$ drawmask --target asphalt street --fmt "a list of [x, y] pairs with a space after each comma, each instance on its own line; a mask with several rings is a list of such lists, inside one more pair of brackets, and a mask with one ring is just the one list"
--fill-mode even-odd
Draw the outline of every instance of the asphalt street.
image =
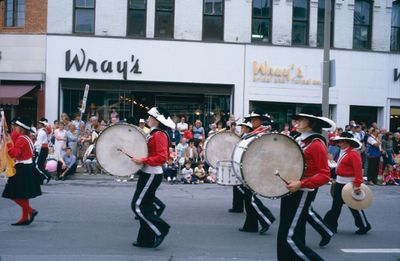
[[[157, 195], [168, 206], [162, 216], [171, 226], [170, 234], [158, 249], [140, 249], [130, 245], [136, 238], [139, 222], [135, 220], [129, 205], [137, 182], [117, 182], [114, 177], [104, 175], [88, 176], [77, 174], [73, 179], [62, 181], [51, 181], [49, 185], [42, 186], [43, 195], [31, 201], [32, 206], [40, 211], [34, 223], [26, 227], [14, 227], [10, 225], [20, 217], [20, 209], [12, 201], [0, 198], [0, 261], [51, 260], [125, 260], [129, 261], [138, 260], [241, 260], [245, 261], [262, 260], [276, 260], [276, 241], [279, 219], [279, 200], [262, 199], [278, 219], [265, 235], [241, 232], [237, 229], [243, 225], [245, 214], [226, 212], [231, 207], [232, 195], [232, 188], [213, 184], [179, 185], [162, 184]], [[365, 212], [373, 228], [367, 235], [354, 235], [356, 229], [350, 212], [344, 207], [339, 224], [339, 229], [328, 246], [321, 248], [318, 245], [320, 238], [310, 226], [307, 227], [307, 244], [316, 251], [326, 260], [400, 260], [400, 187], [392, 186], [373, 186], [374, 200], [373, 205]], [[323, 216], [330, 207], [331, 201], [329, 186], [324, 186], [319, 192], [313, 208]], [[0, 191], [3, 190], [5, 180], [0, 177]]]

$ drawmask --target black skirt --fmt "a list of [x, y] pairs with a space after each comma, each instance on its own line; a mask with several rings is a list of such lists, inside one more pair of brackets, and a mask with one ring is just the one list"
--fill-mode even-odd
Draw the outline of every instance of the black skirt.
[[39, 181], [40, 180], [37, 176], [37, 174], [34, 170], [34, 164], [24, 164], [20, 163], [15, 165], [16, 170], [16, 174], [9, 178], [3, 192], [2, 197], [12, 199], [25, 199], [34, 198], [42, 194]]

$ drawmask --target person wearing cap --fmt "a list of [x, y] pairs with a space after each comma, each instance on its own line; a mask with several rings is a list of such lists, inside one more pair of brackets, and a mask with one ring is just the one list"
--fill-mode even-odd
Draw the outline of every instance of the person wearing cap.
[[11, 141], [11, 137], [7, 135], [6, 140], [8, 153], [15, 161], [16, 174], [8, 178], [7, 183], [2, 194], [2, 197], [11, 199], [22, 208], [22, 215], [18, 222], [11, 224], [15, 226], [23, 226], [31, 224], [38, 213], [39, 212], [30, 206], [29, 199], [42, 195], [38, 178], [35, 176], [33, 163], [34, 145], [29, 136], [29, 132], [31, 132], [30, 121], [27, 119], [22, 117], [15, 121], [15, 128], [19, 135], [16, 139], [14, 145]]
[[49, 145], [48, 147], [49, 139], [47, 129], [48, 121], [46, 118], [42, 118], [38, 121], [37, 126], [37, 136], [35, 144], [35, 151], [38, 156], [37, 156], [35, 161], [36, 165], [36, 166], [41, 173], [46, 176], [47, 183], [51, 180], [51, 175], [46, 171], [45, 166], [46, 161], [49, 151]]
[[[272, 213], [258, 198], [252, 191], [244, 186], [241, 187], [244, 192], [244, 204], [246, 211], [246, 218], [243, 227], [239, 229], [239, 231], [246, 232], [258, 232], [262, 234], [266, 233], [270, 226], [275, 220], [275, 218]], [[242, 136], [242, 139], [245, 139], [254, 135], [267, 132], [270, 130], [270, 126], [265, 126], [262, 124], [272, 122], [268, 114], [265, 114], [258, 111], [254, 111], [245, 117], [245, 121], [250, 122], [252, 126], [253, 130], [246, 135]], [[258, 230], [258, 223], [261, 223], [261, 228], [262, 229]]]
[[[244, 209], [244, 191], [240, 185], [236, 185], [238, 186], [233, 186], [233, 195], [232, 208], [228, 210], [228, 212], [233, 213], [242, 213]], [[250, 122], [242, 122], [237, 125], [241, 127], [241, 137], [244, 137], [253, 130], [253, 128]]]
[[291, 194], [281, 199], [280, 216], [280, 221], [277, 240], [277, 254], [278, 260], [294, 260], [298, 259], [323, 260], [320, 256], [305, 244], [306, 221], [323, 237], [320, 242], [320, 246], [326, 245], [330, 240], [333, 233], [318, 214], [313, 210], [312, 205], [317, 193], [319, 187], [324, 185], [330, 181], [330, 172], [328, 164], [328, 155], [325, 138], [321, 134], [323, 128], [331, 128], [334, 123], [329, 119], [315, 115], [320, 115], [320, 110], [305, 107], [303, 112], [291, 117], [296, 120], [295, 128], [301, 134], [297, 139], [305, 157], [306, 168], [301, 180], [289, 181], [287, 187]]
[[132, 210], [139, 219], [140, 223], [140, 228], [136, 241], [132, 244], [137, 247], [152, 248], [158, 247], [162, 242], [168, 233], [170, 227], [165, 221], [155, 214], [154, 202], [156, 197], [156, 191], [163, 179], [163, 164], [167, 161], [169, 154], [169, 139], [166, 130], [169, 128], [175, 128], [175, 124], [169, 116], [167, 111], [159, 107], [153, 107], [147, 112], [149, 116], [147, 121], [150, 131], [146, 138], [148, 149], [148, 157], [142, 158], [138, 158], [133, 155], [131, 160], [136, 164], [143, 164], [142, 169], [138, 172], [139, 177], [131, 205]]
[[[360, 188], [363, 181], [362, 166], [362, 162], [360, 154], [357, 150], [361, 148], [362, 146], [361, 142], [350, 133], [344, 132], [340, 137], [336, 137], [332, 141], [336, 143], [341, 149], [339, 158], [337, 164], [336, 173], [337, 175], [336, 180], [336, 184], [334, 188], [333, 200], [331, 208], [325, 215], [324, 220], [336, 234], [338, 225], [338, 219], [340, 215], [342, 207], [344, 203], [342, 196], [342, 189], [347, 183], [352, 182], [355, 194], [360, 193]], [[371, 228], [363, 210], [356, 210], [349, 207], [350, 210], [354, 218], [355, 224], [358, 228], [355, 234], [366, 234]]]
[[150, 130], [145, 126], [145, 121], [144, 119], [140, 119], [139, 122], [139, 128], [146, 134], [148, 134]]

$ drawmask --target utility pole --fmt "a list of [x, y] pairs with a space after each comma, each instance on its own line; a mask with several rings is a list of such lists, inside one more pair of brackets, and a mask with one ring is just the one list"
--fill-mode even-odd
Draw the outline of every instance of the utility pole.
[[331, 0], [325, 0], [324, 25], [324, 44], [323, 67], [323, 75], [322, 98], [322, 113], [324, 117], [329, 117], [329, 100], [330, 66], [330, 46], [331, 38], [330, 40], [331, 32]]

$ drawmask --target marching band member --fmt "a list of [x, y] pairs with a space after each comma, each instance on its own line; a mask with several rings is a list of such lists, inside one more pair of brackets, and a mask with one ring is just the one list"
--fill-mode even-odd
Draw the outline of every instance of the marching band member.
[[[244, 191], [244, 201], [246, 212], [246, 218], [243, 227], [239, 229], [239, 231], [248, 232], [258, 232], [258, 222], [260, 222], [261, 226], [259, 233], [264, 234], [268, 230], [270, 226], [275, 220], [275, 218], [271, 212], [261, 201], [252, 191], [242, 185], [240, 188]], [[268, 127], [261, 125], [265, 122], [271, 123], [270, 115], [259, 112], [252, 111], [249, 115], [245, 117], [245, 121], [250, 121], [254, 130], [241, 139], [245, 139], [254, 135], [265, 132], [269, 131]]]
[[299, 140], [303, 152], [307, 167], [302, 179], [299, 181], [289, 181], [287, 188], [293, 193], [281, 199], [280, 220], [277, 242], [277, 254], [278, 260], [294, 260], [298, 259], [323, 260], [320, 256], [305, 244], [305, 230], [306, 220], [323, 236], [319, 246], [325, 246], [329, 241], [333, 233], [324, 223], [317, 213], [313, 210], [311, 205], [315, 198], [319, 187], [329, 182], [330, 176], [325, 138], [321, 134], [323, 128], [328, 128], [332, 127], [332, 121], [326, 118], [313, 115], [310, 113], [301, 113], [292, 117], [296, 122], [296, 131], [300, 133]]
[[[244, 192], [240, 185], [236, 185], [238, 186], [233, 186], [233, 197], [232, 208], [228, 210], [228, 212], [233, 213], [242, 213], [244, 209]], [[241, 137], [243, 138], [247, 136], [253, 129], [253, 127], [250, 122], [244, 122], [237, 125], [242, 127], [241, 128]]]
[[16, 174], [8, 178], [6, 185], [3, 192], [2, 197], [11, 199], [22, 208], [22, 216], [17, 222], [12, 224], [14, 226], [22, 226], [31, 224], [38, 213], [39, 212], [31, 208], [29, 201], [30, 198], [34, 198], [42, 194], [39, 182], [34, 173], [33, 157], [34, 153], [34, 146], [29, 136], [29, 132], [33, 132], [30, 126], [29, 120], [22, 117], [15, 121], [15, 129], [19, 136], [13, 135], [16, 137], [14, 145], [11, 141], [11, 137], [7, 135], [6, 138], [8, 153], [15, 161]]
[[48, 147], [48, 141], [49, 143], [47, 128], [48, 123], [47, 119], [43, 118], [41, 118], [38, 122], [37, 138], [35, 144], [35, 149], [38, 156], [37, 155], [36, 162], [36, 166], [41, 174], [45, 176], [46, 178], [46, 183], [47, 183], [51, 180], [51, 175], [49, 174], [45, 168], [45, 165], [49, 150]]
[[163, 171], [162, 166], [167, 161], [169, 154], [169, 140], [166, 128], [175, 128], [175, 124], [168, 115], [168, 112], [158, 107], [153, 107], [148, 112], [148, 125], [151, 129], [147, 137], [147, 142], [149, 155], [145, 158], [138, 158], [132, 157], [132, 161], [137, 164], [145, 164], [139, 173], [139, 177], [134, 195], [132, 200], [131, 207], [135, 214], [139, 218], [140, 224], [140, 229], [137, 237], [137, 241], [133, 242], [133, 245], [139, 247], [154, 248], [160, 245], [168, 233], [170, 227], [165, 221], [155, 214], [154, 202], [156, 198], [155, 194], [163, 179]]
[[[338, 219], [340, 215], [342, 207], [344, 203], [342, 196], [342, 189], [347, 183], [352, 182], [355, 193], [360, 192], [360, 187], [363, 182], [362, 163], [360, 153], [356, 150], [361, 148], [362, 146], [358, 139], [354, 138], [352, 134], [347, 132], [343, 132], [340, 137], [335, 137], [332, 141], [336, 143], [341, 149], [336, 169], [337, 178], [336, 176], [336, 184], [334, 188], [333, 200], [331, 209], [325, 214], [324, 220], [333, 230], [336, 233], [338, 225]], [[354, 233], [359, 234], [366, 234], [371, 228], [363, 210], [356, 210], [349, 207], [355, 221], [355, 224], [359, 229]]]

